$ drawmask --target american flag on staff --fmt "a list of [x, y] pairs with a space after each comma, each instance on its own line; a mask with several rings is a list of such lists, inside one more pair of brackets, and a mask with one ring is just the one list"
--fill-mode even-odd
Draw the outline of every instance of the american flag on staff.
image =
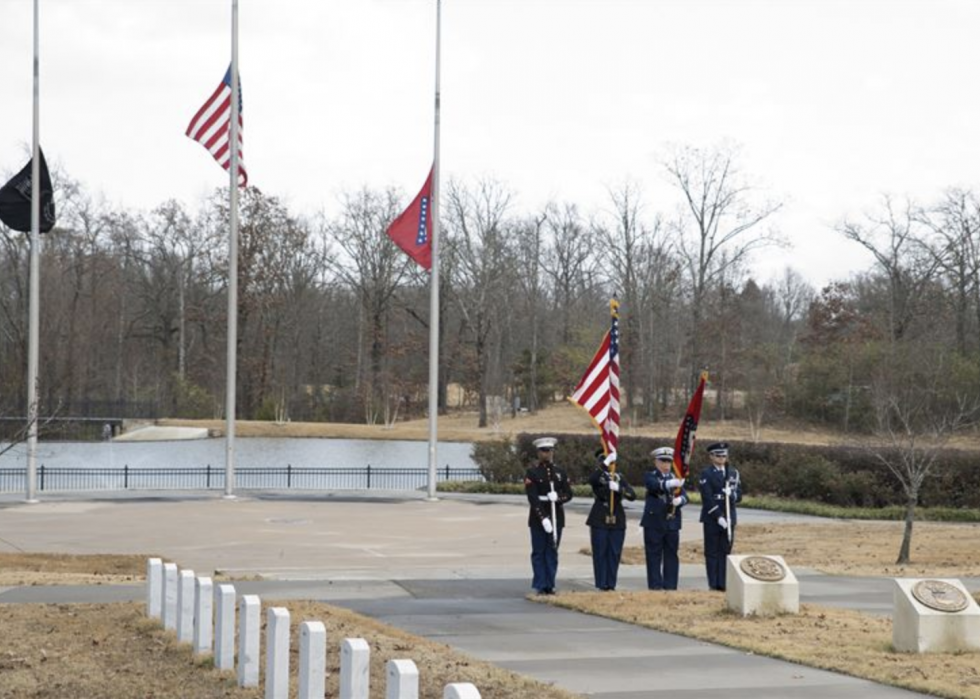
[[620, 374], [618, 301], [612, 299], [610, 303], [611, 317], [611, 327], [604, 337], [601, 346], [593, 358], [586, 372], [569, 400], [584, 409], [590, 416], [600, 432], [603, 445], [607, 454], [617, 451], [620, 415]]
[[[231, 97], [232, 93], [231, 74], [230, 66], [222, 81], [211, 96], [193, 117], [186, 131], [186, 135], [204, 146], [225, 170], [229, 170], [231, 166], [231, 155], [229, 145], [229, 138], [231, 118]], [[247, 183], [248, 177], [244, 166], [242, 153], [243, 135], [242, 100], [239, 80], [239, 101], [238, 148], [239, 186], [244, 187]]]
[[700, 374], [699, 384], [690, 402], [680, 426], [675, 440], [672, 470], [676, 478], [685, 479], [689, 475], [690, 463], [695, 441], [695, 434], [698, 426], [708, 372], [704, 371]]

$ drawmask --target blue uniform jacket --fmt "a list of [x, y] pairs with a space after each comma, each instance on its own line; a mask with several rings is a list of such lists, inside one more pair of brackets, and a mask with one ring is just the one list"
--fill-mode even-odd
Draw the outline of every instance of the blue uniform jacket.
[[683, 506], [688, 503], [688, 497], [683, 487], [681, 489], [682, 504], [674, 509], [673, 517], [668, 518], [671, 508], [671, 503], [674, 496], [674, 490], [669, 490], [664, 486], [667, 480], [674, 477], [671, 472], [664, 474], [657, 469], [646, 474], [645, 483], [647, 492], [643, 517], [640, 522], [641, 526], [656, 531], [676, 531], [681, 529], [682, 523], [681, 513]]
[[699, 480], [699, 485], [702, 501], [701, 522], [717, 522], [718, 518], [726, 516], [725, 495], [723, 491], [727, 479], [732, 491], [729, 500], [729, 510], [730, 524], [735, 526], [737, 519], [736, 504], [742, 500], [742, 491], [740, 477], [737, 470], [729, 466], [724, 469], [718, 469], [711, 465], [701, 472]]

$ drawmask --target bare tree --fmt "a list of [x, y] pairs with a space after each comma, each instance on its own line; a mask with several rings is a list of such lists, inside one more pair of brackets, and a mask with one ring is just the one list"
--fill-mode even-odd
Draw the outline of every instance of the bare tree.
[[572, 340], [572, 325], [581, 299], [590, 295], [597, 283], [596, 278], [597, 257], [594, 252], [593, 231], [585, 225], [576, 206], [572, 204], [550, 204], [546, 209], [545, 225], [549, 233], [550, 241], [544, 252], [545, 260], [544, 269], [552, 284], [554, 310], [559, 320], [558, 340], [561, 345], [568, 345]]
[[974, 422], [980, 409], [980, 399], [975, 388], [950, 385], [955, 376], [948, 364], [948, 354], [943, 347], [902, 345], [880, 364], [882, 368], [873, 386], [876, 426], [874, 432], [875, 441], [868, 447], [877, 460], [886, 466], [900, 482], [906, 500], [903, 537], [896, 564], [909, 564], [913, 527], [921, 488], [926, 479], [935, 474], [937, 459], [954, 434]]
[[542, 257], [544, 243], [543, 232], [547, 214], [542, 213], [517, 222], [513, 227], [516, 270], [516, 277], [527, 311], [522, 320], [529, 327], [531, 336], [529, 352], [528, 381], [528, 409], [533, 413], [538, 409], [538, 384], [537, 375], [540, 339], [540, 328], [538, 313], [543, 300]]
[[368, 358], [367, 384], [364, 389], [366, 420], [373, 424], [379, 417], [392, 412], [387, 405], [392, 393], [386, 381], [385, 365], [388, 345], [388, 320], [395, 293], [408, 274], [411, 262], [386, 235], [387, 228], [400, 210], [397, 193], [391, 189], [381, 192], [364, 189], [356, 193], [345, 195], [343, 211], [339, 220], [326, 226], [325, 232], [332, 243], [345, 254], [327, 260], [336, 275], [355, 291], [359, 299], [365, 323]]
[[683, 212], [674, 224], [691, 286], [691, 321], [690, 386], [694, 385], [702, 368], [701, 333], [706, 293], [732, 267], [742, 265], [753, 250], [779, 242], [776, 233], [762, 225], [781, 209], [781, 203], [767, 200], [755, 201], [755, 190], [738, 168], [739, 149], [731, 144], [724, 144], [707, 149], [685, 146], [674, 147], [663, 162], [670, 180], [683, 196]]
[[506, 312], [502, 305], [506, 285], [511, 278], [508, 273], [511, 268], [511, 252], [506, 231], [506, 218], [510, 206], [511, 194], [498, 181], [482, 180], [472, 190], [455, 181], [449, 183], [446, 201], [448, 225], [446, 230], [454, 239], [454, 247], [457, 258], [455, 298], [471, 338], [475, 356], [475, 367], [479, 398], [479, 427], [488, 426], [487, 402], [489, 375], [490, 343], [498, 327], [499, 314]]
[[621, 314], [623, 326], [621, 352], [624, 379], [622, 394], [625, 410], [636, 420], [637, 396], [641, 387], [640, 374], [635, 358], [641, 356], [642, 280], [648, 279], [656, 245], [654, 241], [660, 232], [660, 220], [656, 217], [650, 226], [641, 221], [640, 187], [636, 182], [628, 181], [609, 193], [613, 210], [593, 223], [593, 234], [602, 252], [602, 257], [608, 267], [607, 275], [614, 294], [621, 295], [622, 307]]
[[837, 230], [848, 239], [860, 244], [873, 255], [888, 284], [888, 334], [895, 340], [902, 340], [922, 309], [922, 302], [936, 275], [942, 261], [930, 253], [924, 243], [926, 231], [922, 227], [918, 209], [909, 199], [899, 206], [888, 196], [883, 196], [883, 212], [868, 215], [866, 224], [844, 221]]
[[922, 220], [934, 233], [935, 241], [931, 241], [928, 248], [945, 276], [952, 290], [957, 350], [962, 354], [968, 353], [971, 344], [968, 340], [969, 315], [971, 304], [975, 315], [977, 334], [973, 341], [974, 348], [980, 347], [980, 203], [974, 193], [968, 190], [955, 188], [946, 191], [941, 201], [935, 206], [921, 214]]

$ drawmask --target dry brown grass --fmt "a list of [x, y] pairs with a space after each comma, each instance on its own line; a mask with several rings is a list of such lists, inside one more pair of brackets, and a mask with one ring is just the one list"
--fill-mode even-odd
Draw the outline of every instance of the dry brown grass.
[[[0, 605], [0, 626], [4, 634], [4, 651], [0, 653], [0, 699], [56, 697], [63, 699], [141, 699], [178, 696], [182, 699], [210, 699], [221, 697], [256, 699], [263, 696], [262, 687], [249, 689], [237, 688], [234, 673], [216, 670], [210, 661], [194, 656], [188, 644], [178, 644], [174, 633], [163, 630], [161, 625], [144, 617], [141, 605], [132, 603], [84, 605]], [[413, 659], [420, 671], [420, 696], [442, 696], [442, 687], [449, 682], [472, 682], [487, 697], [571, 699], [574, 695], [470, 658], [447, 647], [328, 605], [309, 602], [266, 603], [290, 609], [292, 634], [291, 644], [292, 693], [295, 697], [299, 623], [308, 620], [323, 621], [327, 628], [327, 696], [339, 696], [340, 641], [344, 638], [366, 638], [371, 648], [371, 699], [384, 698], [385, 663], [391, 659]]]
[[538, 601], [685, 636], [713, 642], [751, 652], [939, 696], [966, 699], [980, 699], [980, 675], [978, 654], [915, 654], [913, 663], [909, 655], [891, 651], [891, 621], [886, 618], [804, 604], [799, 614], [766, 618], [754, 617], [743, 618], [726, 610], [723, 595], [705, 591], [646, 591], [622, 593], [597, 592], [567, 593], [548, 598], [533, 598]]
[[[455, 411], [439, 418], [438, 431], [440, 440], [468, 442], [483, 441], [525, 433], [541, 433], [545, 432], [595, 434], [595, 429], [585, 412], [568, 402], [561, 402], [533, 414], [522, 414], [514, 419], [507, 414], [497, 424], [484, 428], [478, 428], [478, 413], [474, 411]], [[428, 419], [415, 419], [396, 423], [392, 426], [337, 423], [312, 423], [292, 422], [281, 424], [264, 421], [236, 421], [236, 434], [245, 437], [307, 437], [426, 441], [428, 437]], [[822, 445], [841, 443], [842, 435], [834, 431], [805, 425], [785, 424], [762, 427], [757, 437], [759, 441]], [[704, 421], [699, 425], [698, 440], [725, 439], [739, 441], [753, 441], [747, 421]], [[620, 435], [671, 438], [677, 433], [678, 419], [649, 423], [632, 423], [628, 415], [623, 417]], [[224, 421], [166, 419], [157, 421], [161, 425], [206, 427], [214, 434], [224, 434]], [[954, 440], [951, 446], [968, 449], [978, 449], [977, 434], [965, 434]]]
[[135, 582], [144, 578], [147, 556], [137, 555], [79, 555], [14, 552], [0, 554], [0, 586], [17, 586], [47, 584], [101, 584]]
[[[805, 567], [836, 575], [914, 577], [919, 576], [944, 577], [980, 577], [980, 524], [915, 523], [913, 532], [912, 563], [902, 566], [895, 565], [901, 541], [904, 523], [897, 522], [837, 521], [833, 520], [802, 523], [758, 524], [739, 525], [736, 530], [735, 553], [752, 553], [783, 556], [791, 567]], [[680, 554], [683, 563], [699, 563], [703, 561], [703, 547], [700, 540], [682, 543]], [[623, 563], [644, 564], [643, 547], [626, 547], [623, 556]]]

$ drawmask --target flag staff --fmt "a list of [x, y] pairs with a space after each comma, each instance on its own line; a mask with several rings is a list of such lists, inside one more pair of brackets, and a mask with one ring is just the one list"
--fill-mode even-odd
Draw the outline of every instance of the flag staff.
[[229, 170], [229, 217], [230, 221], [229, 246], [229, 265], [227, 329], [226, 428], [226, 454], [224, 498], [234, 498], [235, 472], [235, 428], [236, 406], [237, 356], [238, 236], [238, 211], [239, 143], [240, 87], [238, 77], [238, 0], [232, 0], [232, 36], [231, 85], [231, 116], [229, 128], [230, 165]]
[[440, 197], [440, 75], [441, 41], [441, 0], [436, 0], [436, 34], [434, 124], [434, 153], [431, 218], [432, 222], [430, 292], [429, 352], [429, 416], [428, 481], [427, 497], [431, 500], [436, 499], [436, 485], [438, 422], [439, 350], [439, 261]]
[[38, 384], [39, 344], [39, 291], [40, 201], [41, 195], [39, 145], [39, 0], [34, 0], [33, 13], [33, 106], [31, 188], [31, 234], [29, 282], [29, 322], [27, 384], [27, 446], [26, 503], [37, 503], [36, 491], [37, 471], [36, 463], [39, 414]]

